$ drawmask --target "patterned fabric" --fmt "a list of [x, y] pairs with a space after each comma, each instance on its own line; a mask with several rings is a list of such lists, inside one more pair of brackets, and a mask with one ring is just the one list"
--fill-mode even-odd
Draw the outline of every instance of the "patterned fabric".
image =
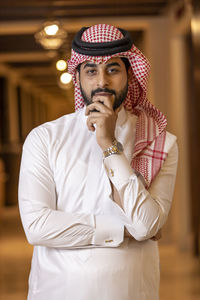
[[99, 24], [91, 27], [83, 33], [82, 38], [82, 40], [91, 43], [96, 43], [111, 42], [115, 40], [119, 40], [123, 38], [123, 36], [121, 32], [116, 27], [105, 24]]
[[[68, 71], [72, 76], [75, 87], [75, 109], [78, 110], [84, 106], [84, 101], [82, 97], [80, 89], [76, 81], [76, 69], [78, 65], [86, 61], [91, 61], [98, 64], [101, 63], [105, 63], [110, 59], [114, 57], [126, 57], [130, 61], [132, 76], [132, 81], [129, 83], [127, 96], [123, 104], [126, 109], [132, 113], [137, 115], [138, 119], [136, 127], [136, 138], [133, 157], [131, 165], [137, 171], [144, 177], [147, 186], [148, 188], [159, 171], [167, 155], [168, 154], [163, 152], [165, 140], [165, 130], [167, 123], [165, 116], [154, 106], [147, 100], [147, 82], [150, 69], [150, 65], [146, 57], [133, 44], [131, 49], [127, 51], [105, 56], [90, 56], [77, 53], [72, 48], [71, 58], [68, 62]], [[82, 40], [89, 43], [99, 43], [115, 41], [123, 38], [123, 35], [119, 29], [113, 26], [104, 24], [99, 24], [91, 27], [84, 31], [82, 35]]]

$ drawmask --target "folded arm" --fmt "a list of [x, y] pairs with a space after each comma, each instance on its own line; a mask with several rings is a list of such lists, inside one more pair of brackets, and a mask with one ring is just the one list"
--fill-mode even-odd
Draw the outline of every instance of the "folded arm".
[[124, 215], [123, 221], [126, 229], [129, 233], [132, 236], [137, 240], [141, 241], [155, 236], [165, 223], [170, 209], [173, 195], [176, 174], [178, 155], [177, 145], [175, 141], [161, 169], [148, 190], [144, 186], [142, 178], [137, 176], [134, 172], [124, 154], [116, 155], [111, 155], [104, 160], [104, 164], [108, 175], [116, 191], [116, 196], [112, 199], [119, 199], [115, 202], [122, 208]]
[[[23, 148], [19, 182], [19, 205], [21, 217], [24, 228], [28, 241], [34, 245], [40, 245], [49, 247], [64, 248], [104, 246], [109, 247], [117, 247], [123, 241], [124, 229], [124, 225], [120, 222], [118, 218], [110, 215], [105, 215], [97, 216], [92, 214], [76, 213], [62, 211], [57, 209], [57, 193], [53, 173], [49, 164], [47, 137], [42, 129], [38, 129], [32, 131], [27, 138]], [[70, 199], [65, 200], [70, 202]]]

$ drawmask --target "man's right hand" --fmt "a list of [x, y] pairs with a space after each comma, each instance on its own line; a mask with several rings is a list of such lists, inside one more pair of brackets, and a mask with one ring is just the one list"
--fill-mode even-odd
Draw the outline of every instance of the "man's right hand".
[[[88, 115], [87, 123], [88, 129], [92, 131], [96, 131], [96, 136], [97, 142], [103, 151], [104, 151], [111, 146], [115, 138], [115, 129], [117, 117], [119, 112], [120, 108], [114, 111], [112, 106], [113, 106], [114, 95], [106, 96], [101, 95], [97, 95], [93, 97], [93, 103], [87, 106], [85, 114]], [[96, 124], [96, 129], [95, 128], [94, 124]]]

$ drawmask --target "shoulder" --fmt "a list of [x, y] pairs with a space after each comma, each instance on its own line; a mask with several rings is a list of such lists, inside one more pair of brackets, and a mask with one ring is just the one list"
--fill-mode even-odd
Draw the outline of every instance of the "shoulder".
[[25, 145], [28, 142], [37, 140], [39, 142], [45, 144], [49, 141], [53, 141], [62, 136], [62, 135], [64, 131], [65, 135], [69, 132], [72, 127], [77, 123], [77, 119], [79, 122], [81, 117], [82, 119], [84, 114], [83, 109], [80, 109], [79, 111], [66, 115], [63, 116], [55, 120], [44, 123], [38, 126], [31, 130], [31, 131], [28, 135], [25, 141]]
[[164, 153], [165, 151], [168, 155], [168, 159], [171, 158], [176, 164], [178, 160], [178, 150], [177, 137], [171, 133], [167, 131], [166, 134], [166, 136], [164, 148]]
[[[177, 137], [173, 134], [167, 131], [166, 132], [165, 147], [166, 149], [170, 150], [173, 146], [177, 145]], [[168, 152], [170, 151], [165, 151]]]
[[51, 131], [56, 131], [68, 126], [72, 123], [76, 122], [76, 120], [80, 120], [80, 117], [82, 117], [83, 111], [84, 110], [79, 110], [79, 111], [69, 114], [63, 116], [55, 120], [42, 124], [39, 126], [33, 129], [33, 133], [35, 131], [45, 131], [45, 130], [50, 132]]

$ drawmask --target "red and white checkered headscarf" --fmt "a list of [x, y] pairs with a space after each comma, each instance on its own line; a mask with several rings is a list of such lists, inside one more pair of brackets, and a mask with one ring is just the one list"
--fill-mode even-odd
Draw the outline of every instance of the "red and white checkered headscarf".
[[[166, 132], [165, 130], [167, 123], [165, 116], [154, 106], [149, 102], [146, 96], [147, 92], [147, 82], [150, 68], [150, 64], [144, 55], [133, 44], [129, 51], [119, 52], [111, 55], [99, 56], [84, 55], [76, 52], [72, 49], [71, 58], [68, 62], [68, 71], [72, 76], [75, 87], [75, 109], [77, 110], [83, 107], [84, 103], [78, 83], [76, 81], [76, 70], [78, 65], [86, 61], [91, 61], [98, 64], [107, 62], [110, 59], [114, 57], [126, 57], [130, 62], [132, 74], [132, 83], [129, 82], [127, 96], [123, 103], [126, 110], [137, 115], [138, 119], [136, 126], [136, 134], [133, 158], [131, 165], [137, 171], [144, 177], [147, 187], [149, 186], [159, 171], [168, 153], [163, 152], [165, 140]], [[104, 24], [97, 24], [85, 30], [82, 35], [81, 40], [90, 43], [100, 43], [111, 42], [125, 38], [122, 33], [118, 28], [113, 26]]]

